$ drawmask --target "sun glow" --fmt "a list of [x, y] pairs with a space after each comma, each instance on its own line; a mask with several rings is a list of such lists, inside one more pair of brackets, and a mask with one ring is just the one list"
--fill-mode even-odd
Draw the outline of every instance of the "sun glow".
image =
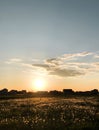
[[43, 91], [45, 88], [45, 80], [43, 79], [35, 79], [33, 85], [34, 83], [34, 87], [35, 91]]

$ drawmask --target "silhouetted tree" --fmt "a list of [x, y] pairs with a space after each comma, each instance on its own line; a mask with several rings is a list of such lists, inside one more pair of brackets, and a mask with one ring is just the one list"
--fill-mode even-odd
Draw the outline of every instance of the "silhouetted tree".
[[18, 91], [18, 94], [23, 94], [23, 95], [27, 93], [26, 90], [21, 90], [23, 91]]
[[6, 95], [8, 93], [8, 89], [4, 88], [5, 89], [0, 90], [0, 94], [2, 95]]
[[98, 90], [97, 89], [93, 89], [92, 91], [91, 89], [91, 94], [93, 95], [97, 95], [98, 94]]
[[8, 92], [10, 93], [9, 94], [13, 95], [18, 94], [18, 91], [16, 90], [12, 90]]

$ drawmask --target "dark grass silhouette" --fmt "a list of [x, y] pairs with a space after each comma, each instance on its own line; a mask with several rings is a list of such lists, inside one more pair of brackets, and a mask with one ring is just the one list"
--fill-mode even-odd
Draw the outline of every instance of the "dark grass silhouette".
[[74, 98], [35, 98], [23, 99], [19, 99], [1, 100], [0, 103], [0, 130], [98, 130], [99, 128], [99, 101], [98, 97], [76, 97]]

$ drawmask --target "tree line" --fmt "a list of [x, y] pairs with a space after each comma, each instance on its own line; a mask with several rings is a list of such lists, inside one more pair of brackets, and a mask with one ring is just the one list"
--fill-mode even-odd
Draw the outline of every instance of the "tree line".
[[10, 98], [21, 98], [36, 97], [55, 97], [62, 96], [66, 97], [71, 96], [77, 96], [75, 95], [80, 96], [92, 96], [99, 95], [99, 91], [96, 89], [94, 89], [90, 91], [74, 91], [71, 89], [64, 89], [61, 91], [54, 90], [48, 91], [42, 91], [32, 92], [28, 92], [25, 90], [17, 91], [19, 90], [10, 90], [9, 92], [7, 88], [3, 88], [5, 89], [0, 90], [0, 99], [5, 98], [5, 99]]

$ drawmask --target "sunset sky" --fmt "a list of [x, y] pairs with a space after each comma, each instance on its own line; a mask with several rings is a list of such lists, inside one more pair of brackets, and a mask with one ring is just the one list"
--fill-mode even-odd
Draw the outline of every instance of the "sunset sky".
[[40, 90], [61, 90], [64, 88], [70, 88], [76, 91], [82, 91], [91, 90], [95, 88], [99, 90], [99, 0], [0, 0], [0, 89], [7, 88], [10, 90], [13, 89], [21, 90], [25, 89], [28, 91], [38, 91], [35, 85], [35, 81], [39, 79], [44, 82], [44, 86]]

